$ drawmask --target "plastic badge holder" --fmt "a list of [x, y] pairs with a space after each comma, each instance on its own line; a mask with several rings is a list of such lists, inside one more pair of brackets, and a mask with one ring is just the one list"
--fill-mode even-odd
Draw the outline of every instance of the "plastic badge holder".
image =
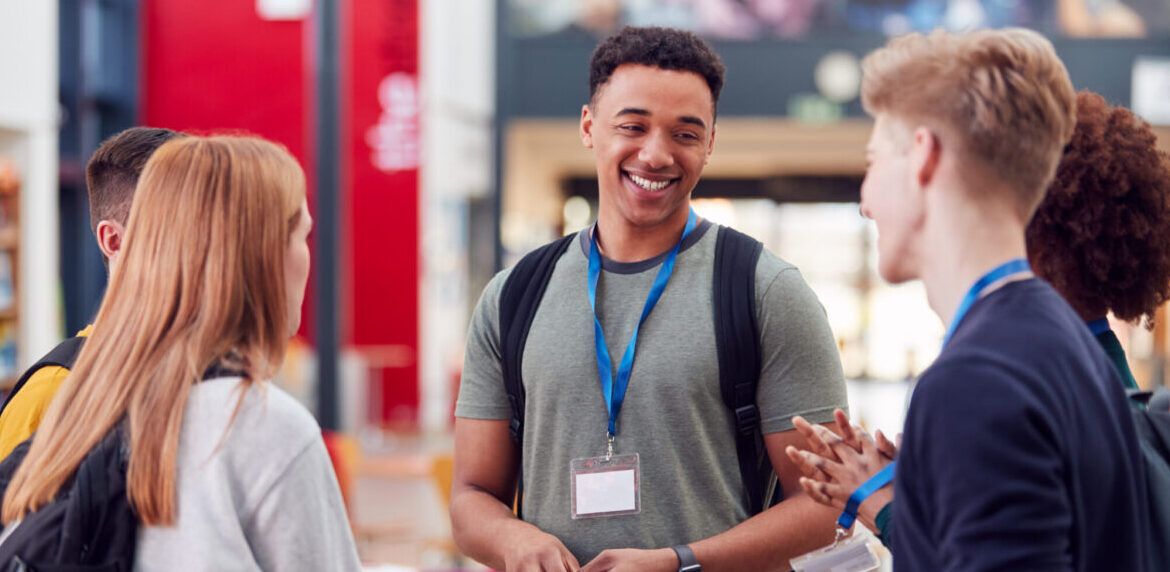
[[630, 454], [574, 459], [570, 465], [571, 491], [571, 517], [575, 520], [579, 519], [629, 515], [640, 513], [640, 479], [639, 454]]
[[795, 572], [869, 572], [880, 568], [880, 560], [867, 539], [863, 535], [858, 535], [822, 548], [790, 560], [790, 564]]

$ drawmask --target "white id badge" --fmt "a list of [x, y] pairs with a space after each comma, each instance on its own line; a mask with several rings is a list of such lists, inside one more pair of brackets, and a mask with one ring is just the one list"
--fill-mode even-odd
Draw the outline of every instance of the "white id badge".
[[792, 559], [789, 563], [795, 572], [869, 572], [880, 568], [880, 561], [868, 538], [862, 535], [856, 535], [850, 538], [842, 540], [831, 545]]
[[570, 464], [571, 494], [571, 513], [573, 519], [605, 517], [636, 514], [640, 513], [640, 480], [639, 457], [637, 453], [630, 454], [573, 459]]

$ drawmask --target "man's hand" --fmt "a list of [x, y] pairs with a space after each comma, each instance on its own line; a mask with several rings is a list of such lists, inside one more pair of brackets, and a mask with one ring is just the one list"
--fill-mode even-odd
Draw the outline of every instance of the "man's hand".
[[[889, 463], [897, 453], [896, 447], [880, 434], [878, 443], [863, 430], [852, 425], [842, 411], [836, 410], [835, 415], [839, 435], [819, 425], [813, 425], [798, 417], [793, 419], [794, 426], [808, 441], [811, 451], [801, 451], [791, 446], [786, 449], [787, 454], [806, 476], [800, 479], [801, 486], [810, 497], [819, 503], [839, 509], [843, 509], [850, 495], [866, 481]], [[858, 516], [869, 529], [875, 530], [874, 520], [878, 511], [893, 498], [892, 485], [886, 485], [861, 504]]]
[[678, 558], [671, 548], [651, 550], [625, 549], [616, 549], [603, 551], [583, 568], [581, 572], [642, 572], [675, 572], [679, 566]]
[[575, 572], [580, 570], [580, 564], [559, 539], [551, 535], [538, 530], [533, 529], [511, 541], [504, 555], [506, 572]]

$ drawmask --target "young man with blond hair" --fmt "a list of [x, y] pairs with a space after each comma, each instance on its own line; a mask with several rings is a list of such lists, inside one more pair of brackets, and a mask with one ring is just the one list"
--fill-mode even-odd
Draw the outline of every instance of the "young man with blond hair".
[[[943, 351], [918, 382], [909, 408], [895, 482], [869, 497], [873, 507], [884, 506], [896, 489], [892, 546], [898, 570], [1144, 570], [1147, 486], [1141, 471], [1138, 442], [1120, 379], [1081, 318], [1049, 285], [1033, 276], [1026, 261], [1025, 228], [1040, 202], [1075, 125], [1075, 94], [1065, 69], [1048, 41], [1030, 30], [1002, 30], [955, 35], [942, 33], [902, 37], [867, 57], [863, 65], [863, 104], [876, 121], [867, 151], [869, 166], [862, 190], [862, 213], [878, 224], [879, 273], [893, 284], [921, 278], [931, 306], [947, 325]], [[833, 468], [805, 453], [788, 451], [810, 473]], [[841, 442], [821, 432], [834, 448]]]

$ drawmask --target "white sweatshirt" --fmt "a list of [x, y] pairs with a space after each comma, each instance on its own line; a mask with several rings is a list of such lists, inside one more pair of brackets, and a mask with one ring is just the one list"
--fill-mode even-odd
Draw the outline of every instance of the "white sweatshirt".
[[360, 564], [335, 475], [318, 426], [308, 411], [285, 392], [268, 382], [253, 385], [238, 413], [232, 420], [241, 388], [238, 377], [199, 382], [192, 390], [183, 421], [178, 467], [179, 515], [174, 527], [143, 527], [140, 532], [135, 569], [143, 571], [205, 570], [209, 571], [360, 570]]

